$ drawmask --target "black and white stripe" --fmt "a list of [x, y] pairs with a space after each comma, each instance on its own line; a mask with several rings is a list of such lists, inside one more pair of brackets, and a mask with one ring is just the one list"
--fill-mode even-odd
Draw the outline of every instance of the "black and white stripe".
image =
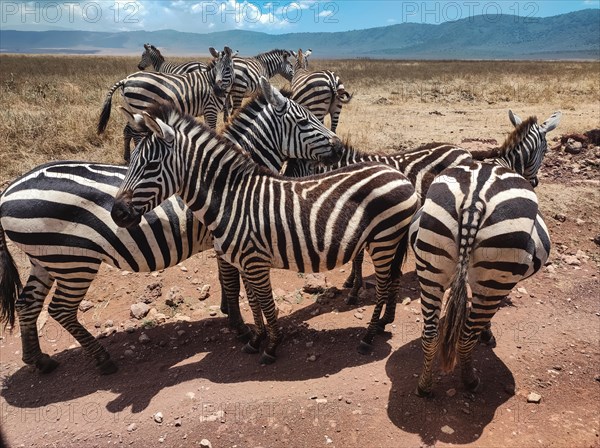
[[[231, 49], [226, 46], [223, 52], [218, 53], [211, 48], [215, 60], [207, 71], [196, 71], [182, 75], [148, 72], [137, 72], [114, 84], [109, 91], [103, 106], [98, 125], [98, 133], [104, 132], [110, 117], [112, 96], [116, 90], [120, 89], [127, 108], [133, 113], [141, 112], [154, 105], [163, 103], [171, 105], [181, 112], [195, 116], [203, 115], [208, 127], [216, 128], [218, 112], [223, 109], [226, 97], [232, 84], [234, 75]], [[129, 160], [130, 143], [133, 132], [126, 128], [124, 132], [125, 141], [124, 146], [124, 159]]]
[[[358, 164], [330, 173], [301, 180], [282, 178], [258, 167], [246, 154], [205, 127], [171, 110], [159, 109], [143, 116], [132, 117], [132, 124], [140, 124], [141, 119], [153, 135], [143, 141], [134, 152], [127, 176], [116, 198], [112, 215], [119, 226], [136, 225], [141, 215], [173, 194], [179, 194], [194, 213], [213, 233], [215, 247], [225, 260], [241, 269], [257, 329], [245, 349], [256, 352], [268, 332], [268, 343], [261, 359], [263, 363], [272, 363], [282, 336], [276, 317], [269, 274], [271, 268], [280, 268], [303, 272], [317, 272], [332, 269], [350, 260], [366, 247], [375, 266], [377, 305], [361, 347], [367, 350], [377, 330], [394, 319], [395, 296], [401, 263], [405, 255], [407, 226], [417, 206], [417, 199], [412, 186], [406, 177], [393, 168], [379, 164]], [[277, 104], [283, 100], [275, 91], [270, 94]], [[387, 304], [384, 316], [380, 319], [383, 304]], [[268, 322], [265, 330], [263, 314]]]
[[[293, 177], [300, 177], [317, 172], [321, 172], [363, 162], [378, 162], [391, 166], [405, 175], [414, 186], [420, 206], [434, 178], [446, 169], [471, 160], [471, 153], [465, 149], [457, 146], [443, 143], [429, 143], [413, 150], [395, 154], [384, 154], [376, 152], [365, 152], [357, 150], [346, 143], [342, 151], [340, 161], [328, 167], [324, 166], [313, 161], [298, 159], [289, 159], [284, 174]], [[345, 282], [343, 287], [352, 288], [346, 300], [346, 304], [356, 304], [360, 288], [363, 286], [362, 269], [363, 254], [361, 253], [353, 263], [351, 272]]]
[[306, 56], [310, 54], [310, 49], [304, 55], [301, 49], [297, 51], [292, 82], [292, 99], [307, 108], [323, 122], [325, 117], [328, 113], [331, 118], [331, 131], [336, 131], [343, 104], [347, 104], [353, 96], [346, 91], [342, 82], [337, 74], [329, 70], [309, 71]]
[[[13, 242], [28, 255], [32, 265], [31, 276], [17, 301], [19, 277], [4, 243], [4, 231], [0, 232], [0, 273], [5, 276], [2, 280], [0, 316], [12, 324], [16, 304], [23, 341], [23, 358], [26, 363], [35, 364], [43, 371], [53, 370], [57, 363], [41, 352], [35, 324], [51, 286], [56, 281], [57, 287], [48, 310], [81, 344], [85, 351], [96, 360], [101, 372], [110, 373], [116, 368], [106, 351], [77, 320], [77, 309], [102, 262], [135, 272], [147, 272], [172, 266], [194, 254], [212, 247], [212, 236], [177, 197], [172, 197], [144, 216], [139, 225], [126, 230], [118, 228], [109, 214], [117, 189], [127, 169], [120, 166], [79, 162], [60, 162], [40, 166], [13, 182], [0, 197], [0, 225]], [[242, 146], [248, 149], [258, 161], [269, 161], [268, 167], [287, 156], [300, 156], [325, 161], [332, 156], [331, 150], [334, 134], [302, 107], [288, 100], [285, 109], [277, 113], [263, 96], [257, 96], [238, 113], [224, 133], [230, 139], [239, 138]], [[218, 261], [223, 296], [230, 319], [230, 324], [242, 336], [248, 331], [241, 318], [238, 300], [240, 287], [237, 269]]]
[[202, 62], [194, 61], [179, 64], [166, 62], [160, 51], [155, 46], [148, 43], [149, 44], [144, 44], [144, 51], [142, 54], [141, 59], [137, 66], [139, 70], [144, 70], [148, 67], [152, 66], [156, 72], [176, 74], [184, 74], [196, 71], [205, 71], [208, 69], [208, 65]]
[[[423, 207], [415, 217], [410, 229], [411, 244], [415, 252], [418, 276], [421, 288], [421, 306], [424, 319], [422, 342], [424, 353], [424, 363], [417, 390], [418, 395], [428, 395], [432, 388], [432, 361], [440, 344], [443, 369], [451, 370], [460, 357], [463, 382], [468, 389], [477, 389], [479, 380], [472, 367], [472, 351], [482, 330], [487, 328], [501, 301], [518, 282], [534, 274], [544, 265], [550, 250], [550, 237], [539, 210], [537, 198], [532, 186], [537, 184], [537, 174], [547, 147], [546, 134], [557, 126], [561, 115], [558, 111], [540, 126], [534, 116], [523, 122], [510, 112], [510, 117], [516, 128], [500, 149], [497, 159], [489, 161], [473, 161], [448, 169], [434, 180], [427, 194]], [[444, 293], [450, 288], [446, 306], [446, 315], [438, 334], [438, 327]], [[472, 299], [467, 298], [467, 286], [472, 290]], [[490, 330], [486, 330], [486, 340], [492, 337]]]
[[240, 57], [234, 57], [234, 63], [235, 75], [230, 94], [233, 109], [229, 110], [229, 100], [226, 104], [224, 119], [227, 121], [229, 115], [240, 108], [244, 98], [252, 95], [259, 91], [260, 87], [259, 81], [261, 76], [269, 79], [278, 74], [284, 77], [286, 80], [291, 81], [293, 74], [293, 67], [289, 59], [292, 53], [286, 50], [276, 49], [248, 58]]

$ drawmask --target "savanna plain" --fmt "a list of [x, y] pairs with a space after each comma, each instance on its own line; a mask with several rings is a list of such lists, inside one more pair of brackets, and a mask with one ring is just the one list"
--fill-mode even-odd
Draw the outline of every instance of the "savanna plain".
[[[261, 367], [256, 356], [245, 354], [218, 308], [220, 295], [214, 251], [205, 252], [162, 272], [135, 274], [103, 266], [86, 297], [92, 306], [78, 317], [101, 340], [119, 366], [118, 373], [102, 377], [71, 336], [43, 312], [39, 322], [41, 348], [61, 363], [55, 371], [44, 376], [22, 362], [19, 328], [2, 330], [0, 341], [0, 424], [10, 447], [200, 446], [205, 438], [215, 447], [416, 447], [420, 446], [533, 447], [594, 447], [600, 445], [600, 225], [600, 143], [594, 130], [600, 128], [600, 62], [576, 62], [313, 60], [311, 67], [337, 71], [353, 99], [342, 111], [338, 133], [364, 151], [404, 151], [432, 141], [450, 142], [476, 150], [499, 146], [513, 129], [508, 117], [509, 108], [523, 118], [536, 114], [541, 121], [557, 110], [564, 112], [560, 125], [548, 137], [549, 147], [536, 191], [553, 243], [549, 264], [535, 276], [521, 283], [506, 299], [492, 322], [498, 344], [493, 348], [480, 344], [473, 355], [483, 386], [476, 394], [465, 392], [458, 373], [437, 374], [433, 397], [422, 400], [413, 394], [422, 363], [419, 293], [412, 254], [405, 265], [395, 322], [384, 335], [377, 336], [372, 355], [361, 355], [355, 350], [373, 309], [374, 289], [369, 280], [356, 308], [345, 304], [342, 284], [350, 266], [313, 277], [276, 270], [271, 278], [285, 336], [276, 364]], [[116, 95], [107, 134], [100, 137], [94, 132], [107, 88], [136, 70], [138, 57], [117, 57], [0, 55], [0, 188], [38, 164], [61, 159], [122, 163], [122, 116], [115, 111]], [[130, 306], [153, 293], [152, 311], [141, 321], [130, 317]], [[23, 280], [28, 276], [29, 260], [9, 243]], [[246, 297], [240, 296], [245, 321], [252, 321]], [[323, 293], [307, 293], [306, 283], [323, 285]], [[527, 402], [532, 391], [542, 397], [538, 403]], [[274, 84], [284, 86], [284, 80], [276, 77]], [[365, 275], [373, 274], [367, 261]], [[166, 302], [176, 294], [181, 300]]]

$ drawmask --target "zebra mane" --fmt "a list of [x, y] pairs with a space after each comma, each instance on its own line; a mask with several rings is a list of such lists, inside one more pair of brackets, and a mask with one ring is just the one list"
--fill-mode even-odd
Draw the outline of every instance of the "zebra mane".
[[291, 52], [289, 50], [279, 49], [274, 49], [272, 50], [260, 53], [253, 57], [255, 57], [256, 58], [260, 56], [264, 56], [273, 54], [280, 55], [284, 55], [291, 56]]
[[[229, 118], [226, 124], [225, 130], [227, 130], [237, 119], [241, 114], [248, 115], [256, 115], [256, 113], [252, 114], [248, 112], [257, 112], [262, 109], [267, 102], [267, 101], [261, 89], [250, 97], [249, 101], [240, 108], [235, 111]], [[292, 95], [291, 88], [285, 87], [280, 90], [280, 92], [285, 98], [290, 99]]]
[[514, 148], [518, 145], [526, 138], [530, 131], [532, 127], [537, 124], [537, 116], [531, 116], [518, 125], [505, 140], [501, 147], [492, 152], [496, 153], [491, 157], [499, 157], [507, 154], [510, 150]]
[[164, 59], [164, 58], [159, 49], [153, 45], [152, 44], [148, 44], [153, 51], [157, 53], [158, 56]]
[[242, 166], [246, 171], [271, 177], [282, 177], [269, 169], [257, 164], [252, 158], [249, 152], [245, 151], [242, 147], [232, 142], [219, 133], [209, 127], [204, 123], [198, 122], [193, 116], [182, 113], [170, 104], [165, 104], [161, 103], [152, 106], [145, 111], [151, 116], [159, 119], [173, 128], [180, 131], [185, 134], [189, 134], [194, 129], [198, 130], [203, 134], [208, 134], [220, 144], [226, 147], [228, 151], [234, 151], [238, 154], [237, 161], [237, 165]]

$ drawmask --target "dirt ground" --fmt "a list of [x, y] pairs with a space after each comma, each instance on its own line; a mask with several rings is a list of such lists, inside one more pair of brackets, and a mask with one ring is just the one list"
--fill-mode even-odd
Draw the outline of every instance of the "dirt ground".
[[[507, 114], [508, 106], [524, 118], [533, 113], [543, 120], [562, 107], [564, 120], [549, 137], [549, 151], [537, 191], [553, 244], [549, 266], [514, 290], [493, 319], [497, 347], [478, 346], [474, 355], [483, 388], [475, 394], [465, 393], [458, 372], [437, 376], [433, 398], [421, 399], [413, 394], [421, 367], [420, 333], [422, 324], [413, 256], [406, 262], [399, 302], [396, 319], [388, 333], [376, 336], [374, 353], [364, 357], [355, 350], [373, 309], [374, 288], [370, 287], [361, 296], [358, 308], [343, 304], [348, 290], [339, 290], [350, 267], [322, 274], [329, 289], [323, 294], [304, 293], [305, 275], [274, 270], [272, 280], [286, 337], [274, 365], [260, 367], [257, 356], [245, 354], [218, 308], [220, 293], [214, 254], [206, 252], [164, 272], [133, 274], [104, 266], [86, 297], [94, 306], [79, 316], [86, 327], [99, 336], [120, 368], [114, 375], [101, 376], [74, 341], [52, 318], [45, 321], [41, 330], [41, 347], [61, 363], [57, 370], [44, 376], [22, 363], [19, 330], [3, 333], [0, 342], [1, 367], [0, 416], [2, 429], [10, 447], [201, 446], [201, 439], [208, 439], [213, 447], [405, 447], [458, 445], [484, 447], [600, 447], [600, 322], [599, 245], [592, 240], [600, 235], [600, 148], [590, 145], [577, 155], [567, 154], [557, 140], [562, 135], [600, 128], [600, 105], [592, 98], [565, 110], [561, 104], [528, 104], [516, 102], [497, 104], [408, 101], [405, 97], [400, 108], [393, 94], [364, 89], [341, 114], [340, 135], [351, 134], [354, 144], [360, 149], [403, 148], [433, 140], [463, 143], [472, 148], [500, 144], [511, 129]], [[134, 320], [129, 309], [145, 292], [147, 286], [160, 283], [162, 294], [151, 304], [156, 310], [143, 320]], [[164, 304], [175, 287], [186, 301], [175, 308]], [[23, 279], [28, 273], [28, 260], [13, 248]], [[210, 297], [199, 301], [201, 286], [210, 285]], [[251, 321], [247, 300], [241, 298], [245, 321]], [[542, 396], [540, 403], [527, 403], [532, 391]]]

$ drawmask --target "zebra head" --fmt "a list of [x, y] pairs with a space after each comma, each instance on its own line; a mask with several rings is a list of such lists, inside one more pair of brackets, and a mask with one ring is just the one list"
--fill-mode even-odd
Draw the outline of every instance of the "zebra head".
[[219, 97], [225, 97], [229, 92], [234, 80], [234, 74], [233, 53], [230, 47], [225, 46], [223, 52], [218, 52], [212, 47], [209, 48], [211, 54], [216, 60], [213, 69], [215, 74], [215, 78], [213, 88], [214, 93]]
[[554, 112], [549, 118], [539, 126], [535, 117], [531, 117], [524, 121], [509, 109], [509, 119], [516, 129], [504, 145], [508, 146], [508, 150], [502, 158], [509, 167], [515, 170], [529, 181], [534, 188], [539, 184], [537, 174], [542, 164], [547, 148], [546, 134], [556, 128], [561, 118], [561, 111]]
[[293, 77], [294, 73], [294, 67], [290, 60], [289, 61], [290, 56], [294, 56], [291, 52], [285, 51], [282, 54], [282, 59], [280, 71], [281, 74], [286, 80], [291, 81]]
[[144, 70], [150, 66], [155, 66], [157, 62], [164, 62], [164, 59], [158, 49], [152, 45], [148, 44], [144, 44], [144, 48], [145, 50], [142, 54], [141, 59], [137, 66], [139, 70]]
[[116, 196], [111, 212], [111, 216], [116, 224], [121, 227], [129, 227], [139, 224], [142, 216], [157, 206], [167, 198], [178, 192], [179, 186], [177, 180], [173, 147], [175, 140], [175, 130], [159, 118], [154, 117], [145, 111], [141, 114], [134, 114], [121, 107], [120, 109], [127, 119], [131, 127], [138, 131], [146, 134], [131, 154], [131, 161], [127, 173]]
[[303, 49], [299, 49], [297, 53], [295, 53], [296, 61], [294, 67], [294, 71], [300, 71], [298, 70], [308, 69], [308, 62], [307, 57], [311, 54], [312, 50], [308, 49], [304, 54], [302, 50]]
[[294, 158], [316, 160], [328, 165], [338, 162], [343, 150], [343, 145], [339, 138], [330, 130], [312, 113], [294, 101], [281, 94], [265, 77], [260, 77], [260, 84], [265, 98], [269, 104], [265, 109], [265, 113], [269, 115], [268, 120], [278, 124], [273, 127], [279, 130], [279, 148], [288, 158]]

